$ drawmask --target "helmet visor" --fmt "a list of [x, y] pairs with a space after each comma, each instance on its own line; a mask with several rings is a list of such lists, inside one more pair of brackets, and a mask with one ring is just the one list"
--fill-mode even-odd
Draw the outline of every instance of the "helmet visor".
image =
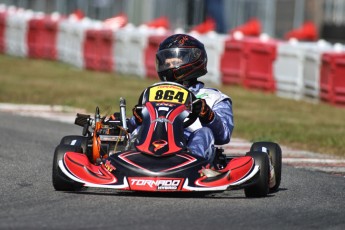
[[201, 50], [197, 48], [170, 48], [172, 49], [167, 49], [157, 52], [156, 57], [156, 68], [157, 72], [160, 72], [165, 70], [179, 67], [186, 64], [191, 63], [199, 59], [201, 55]]

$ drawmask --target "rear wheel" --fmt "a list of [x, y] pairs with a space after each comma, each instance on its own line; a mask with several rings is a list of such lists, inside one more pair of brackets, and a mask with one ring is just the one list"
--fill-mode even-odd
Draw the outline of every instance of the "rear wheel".
[[246, 197], [266, 197], [269, 191], [269, 159], [267, 153], [263, 152], [256, 151], [254, 152], [249, 152], [245, 155], [253, 158], [255, 162], [256, 163], [254, 164], [259, 166], [259, 171], [255, 178], [256, 180], [255, 184], [252, 185], [244, 189]]
[[262, 151], [263, 147], [267, 148], [271, 163], [274, 169], [275, 179], [275, 184], [271, 189], [270, 187], [270, 192], [276, 192], [279, 188], [281, 181], [282, 161], [282, 151], [280, 147], [277, 143], [271, 142], [254, 142], [252, 146], [250, 151]]
[[75, 146], [67, 145], [61, 145], [61, 144], [56, 147], [54, 154], [53, 165], [52, 175], [52, 179], [53, 185], [56, 190], [63, 191], [73, 191], [80, 190], [83, 186], [82, 184], [74, 181], [67, 177], [61, 170], [59, 166], [59, 161], [63, 159], [64, 154], [69, 151], [78, 152], [82, 151], [81, 150], [81, 149]]

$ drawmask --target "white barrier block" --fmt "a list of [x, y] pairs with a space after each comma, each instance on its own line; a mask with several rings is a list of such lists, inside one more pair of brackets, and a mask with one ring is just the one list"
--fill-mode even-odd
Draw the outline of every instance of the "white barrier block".
[[115, 34], [115, 47], [114, 51], [115, 63], [115, 71], [124, 74], [132, 74], [141, 77], [146, 77], [145, 55], [145, 51], [148, 44], [148, 40], [149, 36], [154, 35], [161, 35], [167, 32], [163, 29], [157, 29], [149, 28], [146, 26], [141, 26], [137, 28], [130, 27], [130, 28], [125, 27], [124, 29], [118, 30]]
[[128, 51], [130, 45], [129, 44], [130, 39], [132, 32], [135, 29], [132, 27], [126, 27], [124, 28], [119, 30], [115, 32], [114, 39], [113, 54], [115, 62], [114, 64], [114, 68], [116, 72], [123, 74], [129, 74], [129, 61], [130, 55]]
[[326, 42], [322, 41], [318, 42], [303, 42], [293, 41], [289, 42], [278, 44], [278, 55], [273, 67], [276, 83], [276, 93], [278, 96], [296, 99], [297, 101], [305, 97], [306, 81], [309, 88], [311, 84], [313, 89], [318, 90], [317, 85], [319, 84], [318, 79], [320, 79], [316, 76], [319, 69], [316, 65], [317, 61], [313, 61], [316, 57], [313, 56], [316, 51], [330, 46], [330, 44]]
[[205, 76], [201, 77], [200, 81], [208, 82], [212, 83], [216, 85], [220, 85], [221, 83], [221, 74], [220, 67], [221, 57], [224, 51], [225, 47], [225, 41], [228, 37], [228, 35], [226, 35], [218, 34], [214, 32], [210, 32], [210, 33], [204, 35], [200, 35], [193, 33], [189, 34], [194, 37], [204, 44], [206, 52], [207, 52], [208, 60], [207, 68], [208, 72]]
[[31, 11], [21, 11], [15, 12], [8, 11], [10, 12], [7, 17], [6, 23], [5, 38], [5, 53], [13, 56], [26, 57], [28, 54], [27, 36], [29, 20], [34, 17], [34, 13]]
[[68, 49], [68, 42], [69, 30], [68, 32], [69, 26], [69, 21], [67, 20], [61, 20], [58, 26], [57, 39], [57, 59], [60, 61], [67, 63]]
[[303, 65], [304, 66], [303, 77], [303, 99], [311, 102], [315, 102], [319, 101], [320, 89], [320, 75], [321, 61], [322, 53], [332, 50], [333, 48], [331, 44], [322, 40], [319, 41], [312, 46], [306, 48], [306, 54]]
[[153, 31], [147, 30], [140, 30], [136, 31], [132, 31], [130, 37], [128, 50], [129, 54], [128, 63], [128, 72], [129, 74], [133, 74], [141, 77], [145, 77], [146, 75], [145, 58], [145, 51], [147, 47], [148, 43], [148, 39], [150, 35], [156, 33], [152, 30]]
[[277, 51], [277, 57], [273, 65], [273, 70], [275, 78], [276, 84], [276, 93], [278, 96], [296, 99], [296, 100], [301, 99], [302, 95], [303, 69], [303, 62], [305, 54], [302, 44], [296, 43], [279, 43]]
[[62, 20], [59, 24], [59, 28], [57, 38], [57, 44], [58, 60], [62, 61], [69, 64], [73, 65], [79, 68], [84, 68], [84, 53], [83, 53], [86, 30], [88, 29], [101, 28], [103, 24], [99, 21], [91, 20], [87, 18], [79, 21], [72, 17], [67, 20]]

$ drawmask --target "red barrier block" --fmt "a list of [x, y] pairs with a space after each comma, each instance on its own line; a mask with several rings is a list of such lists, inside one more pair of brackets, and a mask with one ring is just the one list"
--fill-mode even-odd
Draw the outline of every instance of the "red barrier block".
[[53, 20], [49, 17], [48, 17], [43, 20], [43, 24], [42, 37], [39, 38], [40, 42], [42, 46], [42, 58], [47, 59], [55, 60], [57, 57], [57, 51], [56, 46], [57, 48], [57, 43], [58, 21], [54, 20]]
[[238, 40], [231, 38], [225, 41], [225, 45], [224, 52], [221, 57], [220, 69], [222, 76], [221, 82], [225, 84], [238, 84], [242, 85], [244, 79], [246, 62], [245, 57], [245, 44], [242, 40]]
[[27, 40], [28, 50], [28, 56], [32, 58], [42, 58], [43, 56], [43, 50], [42, 46], [41, 39], [39, 39], [43, 37], [43, 33], [44, 23], [43, 18], [34, 18], [30, 20], [29, 19], [28, 26]]
[[113, 68], [113, 57], [112, 53], [113, 47], [113, 34], [111, 30], [104, 30], [90, 29], [86, 31], [84, 46], [83, 44], [84, 52], [84, 58], [85, 68], [93, 70], [104, 71], [112, 72]]
[[57, 56], [57, 51], [56, 47], [58, 27], [58, 21], [54, 20], [50, 17], [44, 17], [40, 18], [34, 18], [28, 21], [28, 27], [27, 41], [28, 47], [28, 56], [32, 58], [39, 58], [46, 59], [55, 60]]
[[246, 65], [245, 69], [244, 86], [248, 88], [260, 89], [269, 92], [275, 92], [275, 79], [273, 73], [273, 64], [277, 54], [277, 46], [278, 42], [274, 40], [266, 40], [266, 41], [256, 38], [248, 38], [244, 40], [245, 44]]
[[85, 49], [83, 50], [84, 56], [84, 60], [85, 68], [93, 70], [97, 70], [99, 61], [98, 60], [99, 56], [98, 51], [98, 31], [93, 29], [90, 29], [86, 31], [84, 44], [83, 48]]
[[100, 33], [100, 50], [99, 48], [100, 53], [100, 57], [99, 70], [104, 71], [110, 72], [113, 71], [114, 61], [113, 48], [114, 42], [114, 38], [113, 31], [109, 30], [101, 30]]
[[335, 105], [345, 106], [345, 52], [341, 53], [324, 53], [322, 56], [322, 60], [320, 76], [320, 99]]
[[156, 71], [156, 53], [159, 47], [159, 44], [170, 35], [150, 35], [148, 39], [148, 43], [147, 47], [145, 51], [145, 61], [146, 75], [148, 78], [155, 79], [159, 79], [158, 75]]
[[5, 38], [6, 22], [6, 13], [4, 12], [0, 12], [0, 53], [4, 53], [5, 51]]

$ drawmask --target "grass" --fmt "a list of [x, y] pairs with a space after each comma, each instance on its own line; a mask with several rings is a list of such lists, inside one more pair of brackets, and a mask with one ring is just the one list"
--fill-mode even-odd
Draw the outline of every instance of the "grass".
[[[127, 101], [127, 113], [131, 113], [130, 109], [135, 105], [140, 94], [145, 87], [156, 82], [155, 80], [141, 79], [135, 76], [119, 75], [115, 73], [105, 73], [81, 70], [63, 63], [41, 60], [24, 59], [0, 55], [0, 102], [26, 104], [46, 104], [51, 105], [55, 104], [71, 106], [85, 109], [93, 114], [95, 106], [99, 106], [104, 115], [119, 110], [119, 98], [124, 97]], [[345, 157], [345, 108], [338, 108], [325, 103], [313, 104], [305, 102], [279, 98], [273, 94], [244, 89], [238, 86], [221, 86], [220, 90], [232, 97], [235, 122], [233, 137], [245, 138], [250, 141], [270, 140], [284, 145], [305, 150], [331, 154]]]

